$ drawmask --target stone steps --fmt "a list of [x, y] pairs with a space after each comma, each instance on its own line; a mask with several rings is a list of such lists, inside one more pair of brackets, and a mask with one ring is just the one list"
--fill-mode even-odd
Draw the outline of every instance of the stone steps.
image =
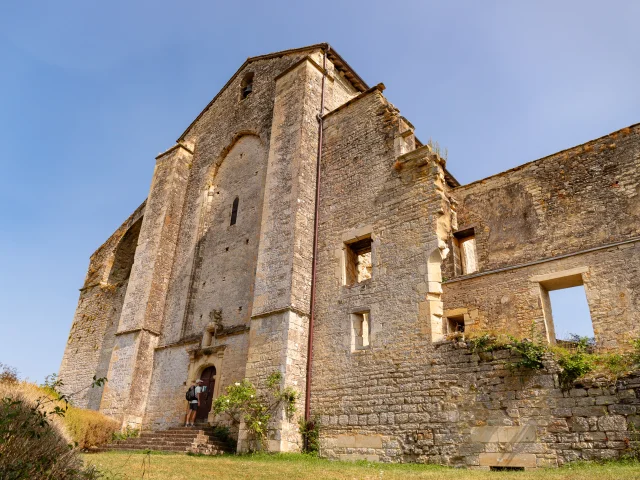
[[144, 432], [138, 437], [119, 440], [105, 446], [104, 450], [150, 450], [187, 453], [187, 452], [207, 454], [208, 455], [217, 455], [229, 452], [226, 444], [217, 438], [214, 434], [214, 429], [208, 426], [198, 426], [196, 427], [175, 427], [162, 431], [156, 431]]

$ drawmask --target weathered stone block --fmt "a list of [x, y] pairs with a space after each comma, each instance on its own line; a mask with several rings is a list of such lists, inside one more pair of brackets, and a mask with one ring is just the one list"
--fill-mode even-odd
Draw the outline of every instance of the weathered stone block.
[[622, 431], [626, 430], [627, 426], [626, 418], [621, 415], [606, 415], [599, 418], [598, 423], [598, 429], [601, 431]]
[[536, 438], [536, 428], [533, 426], [524, 426], [520, 427], [514, 426], [489, 426], [485, 427], [475, 427], [471, 429], [470, 441], [476, 443], [506, 443], [529, 442], [535, 442]]
[[534, 468], [537, 466], [536, 455], [523, 453], [516, 454], [500, 453], [481, 453], [479, 456], [479, 465], [491, 467], [491, 466], [502, 467], [517, 467]]
[[379, 435], [355, 435], [355, 439], [354, 444], [356, 448], [373, 448], [378, 449], [383, 448], [383, 437]]

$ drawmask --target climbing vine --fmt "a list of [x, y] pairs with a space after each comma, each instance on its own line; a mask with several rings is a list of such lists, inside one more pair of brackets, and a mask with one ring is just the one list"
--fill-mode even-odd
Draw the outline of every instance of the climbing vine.
[[613, 382], [622, 375], [640, 368], [640, 337], [630, 342], [630, 348], [623, 352], [615, 352], [598, 351], [593, 338], [571, 335], [570, 340], [558, 345], [549, 345], [541, 339], [519, 339], [513, 336], [485, 333], [465, 340], [470, 349], [474, 353], [490, 352], [501, 349], [512, 351], [516, 360], [508, 363], [509, 368], [527, 371], [541, 370], [545, 368], [544, 360], [555, 361], [560, 368], [558, 376], [561, 387], [565, 390], [571, 389], [575, 381], [590, 374], [597, 374]]
[[282, 407], [288, 419], [292, 418], [296, 410], [295, 402], [299, 397], [299, 393], [291, 387], [282, 388], [282, 374], [274, 371], [266, 380], [265, 388], [260, 391], [249, 381], [245, 379], [227, 387], [225, 395], [221, 395], [214, 401], [213, 410], [216, 414], [227, 414], [235, 425], [239, 425], [242, 420], [254, 443], [249, 447], [253, 449], [265, 448], [268, 437], [269, 422], [278, 409]]

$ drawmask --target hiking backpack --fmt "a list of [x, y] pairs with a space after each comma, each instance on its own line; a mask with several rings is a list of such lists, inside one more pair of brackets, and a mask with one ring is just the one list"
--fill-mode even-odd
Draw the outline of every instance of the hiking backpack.
[[191, 386], [187, 391], [185, 396], [187, 401], [190, 401], [197, 400], [197, 397], [195, 391], [196, 386]]

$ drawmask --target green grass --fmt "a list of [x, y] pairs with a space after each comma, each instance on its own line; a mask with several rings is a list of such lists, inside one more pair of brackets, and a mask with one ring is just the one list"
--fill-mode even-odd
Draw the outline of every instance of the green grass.
[[281, 454], [227, 455], [216, 457], [153, 453], [149, 455], [136, 452], [108, 452], [83, 456], [86, 462], [96, 465], [105, 475], [106, 480], [121, 480], [140, 479], [167, 480], [211, 478], [220, 479], [265, 479], [284, 480], [307, 479], [318, 480], [333, 479], [337, 480], [370, 479], [397, 480], [403, 479], [458, 480], [529, 480], [636, 480], [640, 478], [640, 462], [583, 463], [575, 464], [556, 469], [548, 469], [524, 472], [495, 472], [457, 469], [430, 465], [404, 464], [388, 464], [361, 462], [351, 463], [324, 460], [299, 454]]

